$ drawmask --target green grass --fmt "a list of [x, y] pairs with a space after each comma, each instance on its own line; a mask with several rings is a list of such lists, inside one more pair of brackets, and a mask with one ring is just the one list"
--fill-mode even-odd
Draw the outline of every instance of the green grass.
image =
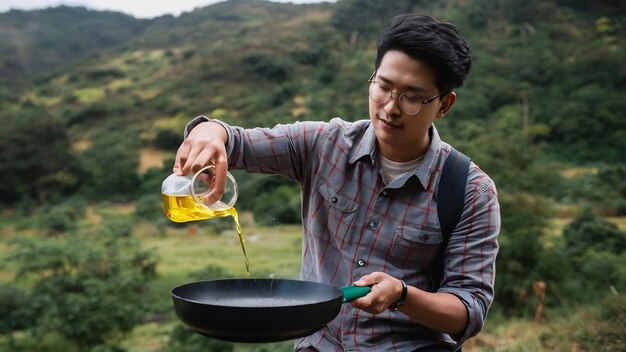
[[[176, 286], [201, 279], [194, 276], [208, 267], [221, 267], [228, 277], [246, 277], [243, 253], [235, 231], [227, 230], [220, 234], [214, 232], [211, 228], [210, 219], [185, 228], [168, 228], [161, 236], [153, 225], [143, 223], [136, 226], [136, 233], [141, 237], [144, 248], [154, 248], [159, 255], [158, 278], [150, 284], [150, 298], [170, 313], [170, 320], [158, 323], [149, 323], [136, 327], [130, 335], [124, 340], [123, 345], [130, 352], [138, 352], [157, 351], [167, 343], [167, 337], [174, 327], [180, 324], [174, 315], [171, 306], [170, 290]], [[270, 275], [280, 278], [298, 278], [301, 261], [300, 252], [301, 230], [300, 226], [262, 227], [244, 226], [243, 231], [250, 262], [250, 277], [266, 277]], [[279, 351], [291, 351], [293, 344], [289, 341], [275, 344], [263, 344], [264, 350]], [[253, 351], [258, 347], [253, 344], [237, 344], [236, 351]]]
[[104, 90], [100, 88], [84, 88], [80, 89], [74, 90], [74, 94], [81, 103], [92, 103], [100, 100], [104, 98], [106, 94]]
[[[213, 279], [217, 277], [202, 277], [201, 273], [211, 272], [210, 268], [221, 267], [224, 277], [246, 277], [242, 251], [236, 234], [230, 227], [232, 218], [197, 222], [186, 227], [166, 227], [160, 230], [156, 224], [143, 221], [136, 223], [134, 232], [141, 240], [144, 248], [153, 249], [159, 256], [157, 276], [150, 284], [146, 293], [146, 301], [151, 303], [153, 313], [146, 318], [156, 318], [136, 327], [122, 342], [122, 347], [131, 352], [155, 352], [167, 345], [169, 336], [173, 329], [181, 324], [173, 312], [170, 291], [174, 286], [203, 279]], [[626, 313], [626, 300], [623, 293], [591, 307], [572, 307], [568, 310], [547, 308], [548, 322], [536, 325], [531, 318], [507, 319], [492, 313], [482, 333], [467, 342], [464, 350], [468, 352], [505, 351], [509, 352], [596, 351], [626, 351], [622, 335]], [[297, 226], [259, 227], [243, 224], [243, 231], [249, 253], [251, 277], [298, 278], [300, 266], [301, 227]], [[5, 213], [0, 218], [0, 259], [6, 258], [8, 250], [7, 241], [14, 236], [34, 236], [43, 235], [43, 231], [26, 225], [23, 219]], [[233, 350], [246, 352], [267, 351], [292, 351], [293, 341], [271, 344], [235, 344]], [[101, 214], [127, 215], [133, 210], [126, 207], [109, 206], [99, 209], [81, 223], [81, 228], [98, 225]], [[11, 282], [15, 270], [9, 264], [0, 268], [0, 282]], [[555, 237], [568, 221], [563, 219], [555, 219]], [[623, 228], [626, 221], [622, 218], [610, 219]], [[214, 225], [221, 220], [223, 226]], [[216, 233], [216, 228], [226, 229]]]
[[[183, 278], [208, 266], [217, 266], [222, 268], [229, 274], [233, 276], [245, 276], [244, 256], [237, 236], [234, 231], [226, 231], [222, 234], [213, 233], [210, 229], [203, 229], [201, 221], [196, 227], [177, 229], [168, 229], [164, 237], [143, 237], [142, 242], [146, 248], [155, 248], [160, 256], [158, 271], [160, 276], [169, 277]], [[288, 277], [293, 278], [298, 276], [300, 265], [300, 227], [258, 228], [251, 228], [243, 226], [243, 232], [250, 261], [250, 276], [265, 276], [272, 273], [276, 277]]]
[[491, 319], [481, 334], [470, 340], [464, 347], [464, 351], [472, 352], [603, 352], [626, 351], [626, 340], [624, 333], [626, 326], [626, 298], [624, 294], [608, 296], [603, 302], [589, 306], [577, 307], [570, 307], [567, 312], [551, 309], [547, 310], [547, 322], [540, 324], [534, 322], [530, 319]]
[[[162, 232], [153, 223], [139, 222], [135, 225], [134, 232], [140, 239], [144, 248], [154, 250], [158, 255], [157, 277], [150, 283], [145, 299], [153, 305], [155, 311], [162, 312], [166, 319], [137, 326], [122, 342], [122, 346], [131, 352], [159, 351], [166, 343], [171, 330], [180, 323], [173, 313], [170, 293], [171, 289], [178, 285], [203, 279], [213, 279], [213, 277], [199, 278], [199, 274], [210, 267], [220, 267], [226, 277], [246, 277], [243, 253], [231, 218], [198, 222], [186, 227], [167, 227]], [[250, 277], [298, 278], [301, 260], [300, 254], [301, 234], [301, 226], [257, 227], [243, 225], [243, 232], [250, 261]], [[4, 259], [10, 249], [7, 245], [8, 240], [15, 236], [44, 236], [43, 230], [25, 227], [23, 219], [7, 213], [0, 216], [0, 259]], [[112, 205], [95, 208], [90, 216], [81, 221], [81, 228], [96, 226], [102, 221], [102, 215], [128, 215], [131, 210], [126, 207]], [[0, 282], [13, 282], [15, 268], [5, 261], [4, 266], [0, 267]], [[292, 342], [287, 342], [263, 346], [273, 351], [291, 351]], [[235, 348], [239, 351], [252, 351], [256, 349], [255, 345], [244, 344]], [[227, 230], [216, 233], [212, 221], [222, 223]], [[234, 229], [228, 229], [232, 223]]]

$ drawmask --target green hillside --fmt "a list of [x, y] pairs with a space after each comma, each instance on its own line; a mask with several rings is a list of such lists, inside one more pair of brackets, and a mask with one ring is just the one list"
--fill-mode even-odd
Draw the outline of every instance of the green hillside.
[[[394, 14], [408, 10], [433, 14], [458, 24], [473, 48], [475, 66], [465, 91], [468, 99], [461, 99], [454, 121], [486, 120], [500, 108], [529, 104], [528, 113], [521, 122], [532, 129], [534, 138], [565, 146], [582, 163], [592, 157], [615, 162], [620, 157], [610, 150], [624, 147], [623, 126], [614, 112], [623, 106], [617, 96], [624, 80], [624, 20], [608, 1], [580, 10], [550, 2], [471, 2], [444, 1], [434, 5], [418, 1], [400, 1], [393, 4], [351, 1], [319, 5], [295, 5], [248, 1], [230, 1], [185, 14], [179, 18], [165, 17], [145, 22], [113, 13], [103, 13], [68, 7], [30, 12], [12, 11], [1, 16], [0, 25], [17, 40], [7, 35], [1, 44], [11, 55], [3, 55], [2, 75], [16, 81], [48, 73], [20, 97], [20, 102], [41, 106], [68, 124], [85, 123], [79, 109], [101, 104], [118, 106], [118, 111], [146, 123], [160, 116], [170, 118], [179, 112], [189, 115], [221, 109], [244, 124], [283, 121], [289, 117], [325, 119], [336, 114], [352, 120], [363, 116], [362, 95], [358, 88], [365, 71], [371, 70], [375, 40], [382, 24]], [[348, 92], [332, 99], [326, 99], [337, 89]], [[67, 69], [50, 76], [50, 71], [58, 67]], [[88, 56], [80, 65], [73, 61]], [[136, 110], [134, 104], [146, 104]], [[72, 66], [62, 66], [69, 60]]]
[[56, 71], [67, 70], [86, 57], [115, 46], [141, 33], [148, 22], [118, 13], [110, 12], [91, 11], [86, 8], [61, 7], [32, 11], [13, 10], [0, 14], [0, 81], [3, 86], [13, 86], [17, 83], [24, 83], [33, 78]]
[[[458, 90], [458, 104], [440, 127], [445, 137], [471, 156], [505, 188], [524, 181], [511, 180], [522, 162], [538, 165], [548, 163], [599, 168], [623, 164], [622, 150], [626, 147], [623, 90], [626, 70], [623, 5], [610, 1], [584, 5], [574, 1], [501, 1], [446, 1], [433, 3], [407, 0], [390, 3], [373, 1], [343, 1], [333, 4], [298, 5], [255, 1], [227, 1], [175, 17], [167, 16], [144, 22], [112, 13], [101, 13], [68, 7], [30, 12], [11, 11], [0, 16], [0, 28], [12, 28], [15, 37], [31, 38], [29, 45], [23, 44], [23, 62], [9, 54], [0, 69], [25, 82], [31, 75], [32, 58], [49, 58], [34, 82], [20, 90], [12, 83], [1, 83], [0, 116], [3, 126], [3, 160], [0, 172], [7, 179], [0, 187], [3, 203], [11, 203], [26, 195], [43, 201], [56, 194], [67, 195], [79, 190], [97, 196], [124, 195], [136, 188], [142, 147], [173, 153], [180, 141], [181, 126], [195, 115], [207, 114], [244, 126], [312, 119], [327, 120], [338, 115], [350, 121], [367, 117], [365, 81], [374, 64], [375, 41], [383, 23], [398, 12], [411, 11], [431, 14], [456, 23], [473, 48], [474, 67], [466, 86]], [[110, 159], [106, 173], [121, 172], [117, 177], [127, 180], [115, 190], [100, 181], [102, 161]], [[47, 175], [40, 191], [36, 185], [20, 183], [35, 165], [58, 177]], [[62, 156], [41, 160], [37, 154], [51, 152], [51, 148], [31, 140], [40, 128]], [[17, 27], [20, 18], [33, 19], [47, 36], [38, 36], [31, 26]], [[76, 63], [66, 67], [52, 61], [73, 56], [68, 47], [76, 48]], [[23, 70], [11, 69], [17, 59]], [[94, 40], [93, 30], [98, 32], [99, 41]], [[99, 163], [91, 156], [99, 153]]]
[[[455, 23], [473, 50], [473, 69], [451, 112], [437, 126], [445, 140], [467, 154], [494, 179], [498, 187], [503, 223], [491, 330], [469, 347], [473, 350], [528, 351], [524, 346], [540, 346], [547, 351], [582, 351], [619, 350], [619, 325], [604, 322], [624, 315], [626, 283], [626, 156], [626, 98], [626, 6], [623, 1], [535, 0], [401, 0], [395, 1], [353, 0], [301, 5], [254, 0], [229, 0], [174, 17], [139, 20], [122, 14], [67, 7], [33, 11], [11, 11], [0, 15], [0, 296], [0, 314], [12, 317], [0, 321], [0, 345], [30, 350], [29, 337], [68, 341], [69, 346], [118, 346], [131, 329], [170, 311], [169, 303], [155, 291], [173, 285], [189, 267], [169, 267], [153, 276], [157, 263], [177, 263], [173, 246], [163, 244], [193, 232], [193, 226], [168, 224], [161, 213], [160, 182], [169, 174], [185, 123], [201, 113], [244, 127], [308, 120], [328, 120], [337, 115], [347, 120], [367, 119], [367, 79], [373, 70], [377, 38], [384, 23], [397, 14], [407, 12], [425, 13]], [[272, 176], [251, 176], [235, 171], [240, 193], [237, 208], [251, 218], [245, 225], [260, 233], [286, 225], [300, 225], [299, 192], [296, 185]], [[95, 336], [61, 328], [69, 312], [44, 309], [47, 301], [77, 289], [125, 300], [108, 290], [118, 284], [134, 292], [128, 317], [112, 317], [111, 330]], [[535, 304], [533, 283], [547, 282], [546, 306], [554, 320], [541, 327], [541, 335], [532, 335]], [[155, 331], [169, 335], [175, 351], [180, 341], [202, 344], [171, 325], [171, 317]], [[211, 262], [205, 277], [236, 275], [222, 261]], [[40, 300], [34, 312], [17, 309], [29, 295]], [[96, 276], [106, 281], [78, 289], [74, 282]], [[230, 222], [207, 225], [216, 234], [230, 228]], [[272, 259], [282, 255], [269, 252], [262, 270], [272, 272]], [[158, 247], [160, 258], [136, 243], [134, 239]], [[299, 242], [297, 232], [290, 240], [297, 260]], [[138, 279], [135, 286], [112, 272]], [[589, 319], [590, 327], [578, 325], [571, 319]], [[109, 264], [88, 265], [91, 256]], [[71, 298], [89, 307], [82, 294]], [[88, 241], [92, 250], [85, 254], [79, 250]], [[506, 339], [511, 349], [490, 339]], [[215, 235], [209, 241], [226, 242]], [[515, 328], [529, 333], [516, 335]]]

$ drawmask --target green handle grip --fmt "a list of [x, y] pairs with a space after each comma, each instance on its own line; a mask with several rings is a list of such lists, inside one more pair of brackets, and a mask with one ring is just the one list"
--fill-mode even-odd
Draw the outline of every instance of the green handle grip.
[[371, 290], [371, 286], [348, 286], [340, 289], [343, 293], [343, 303], [349, 302], [364, 296], [368, 294]]

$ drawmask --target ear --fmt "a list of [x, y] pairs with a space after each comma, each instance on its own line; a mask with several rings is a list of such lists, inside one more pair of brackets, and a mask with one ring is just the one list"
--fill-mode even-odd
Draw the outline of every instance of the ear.
[[439, 110], [437, 111], [436, 118], [440, 119], [444, 117], [445, 115], [450, 109], [456, 100], [456, 94], [455, 92], [451, 92], [447, 94], [446, 94], [441, 101], [440, 104]]

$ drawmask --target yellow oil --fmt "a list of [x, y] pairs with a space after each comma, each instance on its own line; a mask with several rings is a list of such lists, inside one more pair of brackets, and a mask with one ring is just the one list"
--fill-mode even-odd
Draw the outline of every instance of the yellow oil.
[[212, 210], [207, 207], [202, 205], [202, 197], [198, 197], [198, 203], [191, 195], [179, 196], [174, 196], [162, 194], [162, 203], [165, 214], [171, 220], [175, 222], [185, 222], [210, 219], [212, 218], [232, 216], [234, 220], [236, 229], [244, 256], [246, 272], [247, 276], [250, 274], [249, 267], [249, 259], [246, 248], [245, 243], [240, 224], [237, 210], [233, 207], [220, 210]]

